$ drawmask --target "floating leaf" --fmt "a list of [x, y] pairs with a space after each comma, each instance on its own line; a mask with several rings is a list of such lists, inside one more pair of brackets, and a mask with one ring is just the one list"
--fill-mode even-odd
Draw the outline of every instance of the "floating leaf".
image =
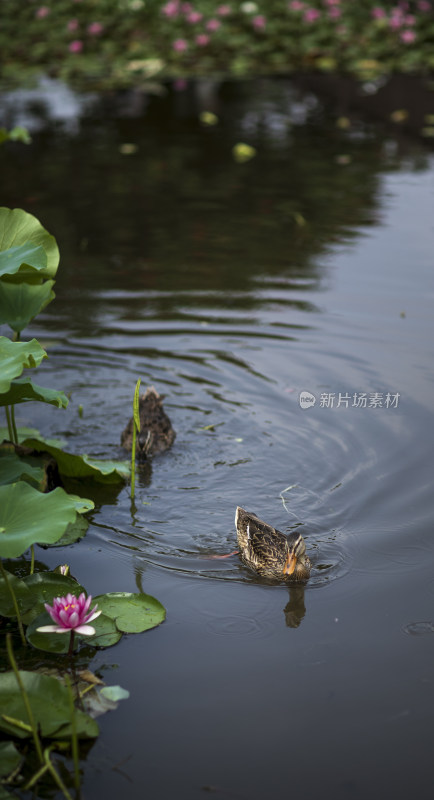
[[5, 580], [4, 575], [0, 573], [0, 615], [6, 617], [15, 617], [16, 613], [9, 588], [10, 586], [15, 595], [20, 612], [23, 613], [30, 609], [33, 603], [33, 598], [25, 582], [9, 572], [5, 571], [7, 580]]
[[[69, 707], [70, 702], [68, 689], [55, 678], [26, 671], [20, 671], [20, 676], [28, 696], [35, 721], [43, 737], [56, 738], [69, 738], [71, 734], [70, 714]], [[17, 682], [14, 672], [11, 671], [0, 675], [0, 706], [2, 710], [0, 717], [0, 729], [19, 738], [31, 737], [31, 731], [26, 730], [29, 725], [29, 720]], [[99, 732], [98, 725], [84, 712], [75, 710], [75, 728], [79, 738], [95, 738]], [[6, 721], [5, 716], [18, 722], [16, 724]], [[23, 727], [18, 724], [24, 723]]]
[[157, 626], [165, 620], [166, 612], [161, 603], [152, 596], [142, 593], [115, 592], [101, 595], [94, 598], [103, 614], [113, 619], [116, 623], [118, 630], [127, 633], [139, 633]]
[[[38, 429], [23, 426], [17, 428], [18, 438], [18, 443], [22, 443], [27, 438], [37, 438], [41, 442], [45, 441], [48, 445], [52, 445], [60, 448], [64, 446], [65, 440], [53, 438], [44, 439]], [[0, 426], [0, 441], [8, 438], [9, 433], [7, 427], [3, 426]]]
[[119, 686], [108, 686], [100, 690], [96, 690], [86, 693], [83, 699], [85, 708], [91, 717], [95, 718], [109, 711], [116, 709], [120, 700], [128, 698], [131, 693]]
[[[48, 603], [52, 606], [52, 602], [55, 597], [64, 597], [69, 593], [77, 596], [86, 590], [72, 576], [62, 575], [51, 571], [49, 572], [40, 572], [29, 575], [22, 579], [22, 580], [28, 592], [23, 596], [28, 609], [23, 615], [23, 621], [27, 626], [34, 621], [41, 613], [45, 612], [44, 604]], [[20, 588], [20, 593], [17, 597], [20, 607], [23, 602]], [[50, 617], [45, 624], [51, 624], [52, 621]], [[31, 606], [28, 605], [30, 599]]]
[[43, 247], [27, 242], [25, 244], [18, 246], [11, 247], [0, 252], [0, 277], [13, 275], [18, 273], [23, 265], [27, 274], [31, 271], [38, 272], [47, 268], [47, 256]]
[[20, 482], [0, 487], [0, 558], [15, 558], [21, 555], [32, 545], [39, 542], [44, 543], [52, 543], [58, 541], [65, 531], [68, 524], [75, 521], [77, 511], [83, 508], [83, 504], [86, 509], [93, 507], [92, 502], [68, 494], [60, 487], [47, 494], [42, 494], [25, 482]]
[[129, 475], [130, 467], [128, 462], [104, 461], [92, 458], [86, 455], [78, 455], [67, 453], [61, 449], [39, 440], [30, 438], [23, 442], [24, 446], [40, 451], [44, 451], [50, 453], [56, 461], [61, 475], [67, 477], [92, 479], [102, 483], [114, 483], [125, 480]]
[[69, 524], [65, 532], [60, 539], [56, 542], [49, 544], [41, 545], [44, 547], [62, 547], [67, 546], [76, 542], [83, 538], [88, 530], [89, 524], [88, 520], [82, 516], [78, 516], [74, 522]]
[[35, 486], [40, 486], [44, 479], [45, 473], [43, 467], [33, 466], [19, 457], [14, 451], [7, 452], [4, 445], [0, 445], [0, 485], [10, 484], [22, 479]]
[[[118, 629], [114, 620], [110, 616], [105, 614], [104, 610], [98, 605], [98, 610], [102, 610], [103, 612], [100, 616], [91, 623], [96, 631], [95, 635], [91, 637], [87, 637], [90, 644], [99, 647], [107, 647], [115, 645], [122, 638], [122, 632]], [[93, 602], [98, 602], [97, 598], [93, 598]]]
[[238, 143], [232, 148], [232, 152], [234, 159], [238, 163], [243, 163], [253, 158], [256, 154], [256, 149], [248, 144], [242, 143]]
[[8, 741], [6, 742], [0, 742], [0, 777], [5, 778], [13, 772], [17, 768], [21, 761], [21, 755], [12, 742]]
[[8, 283], [4, 281], [0, 281], [0, 324], [7, 324], [16, 332], [20, 333], [29, 323], [36, 316], [54, 299], [55, 294], [52, 288], [55, 282], [54, 280], [47, 280], [40, 284], [20, 283]]
[[37, 340], [33, 339], [28, 342], [13, 342], [6, 337], [0, 335], [0, 362], [1, 366], [0, 383], [0, 395], [6, 392], [10, 389], [11, 382], [22, 374], [24, 368], [33, 368], [37, 366], [41, 363], [42, 359], [48, 356]]
[[10, 382], [9, 389], [0, 395], [0, 405], [12, 405], [24, 402], [33, 401], [38, 401], [43, 402], [60, 407], [66, 408], [69, 402], [63, 391], [59, 391], [49, 388], [42, 387], [33, 383], [29, 377], [22, 377]]
[[38, 274], [47, 279], [53, 279], [57, 271], [60, 256], [55, 238], [46, 231], [37, 218], [21, 209], [11, 209], [3, 207], [0, 210], [0, 249], [4, 251], [10, 248], [31, 243], [35, 246], [41, 246], [45, 252], [47, 260], [46, 268]]

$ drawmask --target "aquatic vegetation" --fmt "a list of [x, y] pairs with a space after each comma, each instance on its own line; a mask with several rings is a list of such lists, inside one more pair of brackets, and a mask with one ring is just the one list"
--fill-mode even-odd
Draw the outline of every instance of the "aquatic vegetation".
[[140, 0], [99, 0], [97, 7], [92, 0], [82, 0], [72, 8], [68, 0], [49, 0], [37, 8], [32, 0], [23, 0], [18, 32], [14, 23], [14, 0], [3, 0], [0, 9], [0, 40], [4, 64], [3, 77], [6, 82], [16, 83], [26, 76], [43, 72], [73, 82], [83, 79], [97, 86], [117, 86], [140, 85], [154, 75], [163, 78], [184, 75], [232, 74], [239, 76], [306, 69], [339, 70], [365, 75], [365, 62], [371, 62], [369, 74], [380, 74], [395, 71], [428, 71], [434, 67], [433, 47], [434, 25], [431, 1], [384, 3], [373, 0], [360, 4], [336, 0], [274, 0], [252, 2], [233, 2], [217, 6], [210, 0], [197, 0], [193, 3], [176, 0], [151, 3]]
[[[108, 693], [97, 691], [94, 684], [102, 681], [91, 678], [90, 685], [81, 690], [72, 659], [84, 636], [96, 648], [113, 646], [126, 633], [139, 633], [159, 625], [165, 618], [165, 609], [156, 599], [143, 593], [113, 593], [99, 596], [92, 607], [92, 596], [70, 575], [68, 565], [63, 565], [54, 571], [35, 572], [35, 545], [60, 546], [77, 541], [84, 536], [88, 523], [83, 516], [95, 507], [92, 500], [67, 492], [62, 486], [62, 478], [80, 480], [85, 494], [93, 481], [104, 485], [121, 484], [130, 476], [128, 463], [96, 460], [85, 455], [66, 453], [60, 442], [43, 439], [35, 429], [20, 430], [15, 424], [15, 404], [36, 401], [66, 409], [69, 401], [64, 392], [39, 386], [23, 371], [36, 369], [48, 355], [37, 340], [20, 341], [22, 331], [34, 317], [54, 299], [53, 285], [59, 261], [59, 252], [55, 238], [47, 232], [36, 218], [21, 209], [0, 208], [0, 324], [8, 324], [13, 333], [11, 339], [0, 335], [0, 405], [6, 409], [6, 437], [0, 446], [0, 615], [6, 618], [12, 632], [15, 625], [21, 640], [20, 661], [26, 661], [29, 655], [28, 644], [52, 656], [69, 655], [69, 662], [56, 676], [41, 674], [40, 670], [19, 670], [13, 652], [11, 635], [7, 634], [7, 650], [11, 671], [0, 673], [1, 731], [12, 738], [1, 745], [0, 756], [6, 758], [7, 771], [0, 774], [10, 782], [21, 781], [20, 769], [27, 781], [24, 788], [30, 789], [47, 773], [67, 800], [72, 798], [53, 762], [52, 752], [58, 757], [62, 750], [61, 740], [68, 739], [74, 766], [74, 787], [80, 791], [79, 739], [94, 738], [100, 733], [93, 717], [115, 707], [129, 693], [119, 687], [107, 687]], [[18, 577], [14, 572], [14, 560], [30, 551], [29, 574]], [[87, 698], [88, 713], [75, 707], [76, 700], [83, 707], [82, 695], [91, 691], [94, 699]], [[33, 738], [34, 754], [27, 746], [21, 751], [17, 740]], [[94, 22], [89, 33], [96, 37], [103, 33], [103, 26]], [[52, 13], [45, 5], [35, 15], [39, 21]], [[40, 766], [34, 774], [28, 774], [35, 753]], [[45, 738], [56, 740], [47, 749], [43, 742]], [[138, 382], [135, 414], [138, 420]], [[69, 637], [57, 635], [69, 632]], [[9, 559], [6, 566], [1, 559]]]

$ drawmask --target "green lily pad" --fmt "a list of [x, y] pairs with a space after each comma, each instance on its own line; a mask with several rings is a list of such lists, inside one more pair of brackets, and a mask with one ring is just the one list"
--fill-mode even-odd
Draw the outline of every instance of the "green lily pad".
[[109, 711], [114, 710], [118, 707], [119, 701], [124, 699], [128, 699], [130, 695], [128, 691], [119, 686], [107, 686], [100, 689], [96, 688], [86, 694], [83, 699], [85, 709], [93, 719]]
[[15, 452], [9, 452], [5, 451], [4, 447], [0, 445], [0, 485], [10, 484], [22, 479], [37, 487], [41, 486], [45, 476], [44, 467], [33, 466], [23, 459], [18, 456]]
[[38, 401], [43, 402], [60, 407], [66, 408], [69, 402], [64, 392], [39, 386], [33, 383], [29, 377], [22, 377], [10, 382], [9, 390], [0, 395], [0, 405], [12, 405], [24, 402], [33, 401]]
[[0, 778], [6, 778], [19, 766], [22, 756], [11, 741], [6, 741], [4, 742], [0, 742]]
[[29, 438], [23, 442], [24, 445], [33, 449], [50, 453], [56, 460], [60, 474], [65, 477], [84, 479], [91, 479], [103, 483], [114, 483], [125, 480], [129, 476], [130, 470], [130, 466], [128, 462], [120, 461], [104, 461], [92, 458], [86, 455], [78, 455], [67, 453], [61, 449], [35, 439]]
[[50, 280], [45, 281], [41, 284], [17, 283], [10, 283], [0, 280], [0, 324], [8, 324], [15, 331], [20, 333], [29, 323], [36, 316], [55, 298], [55, 294], [52, 288], [56, 281]]
[[94, 506], [91, 502], [66, 493], [60, 486], [48, 494], [42, 494], [25, 482], [20, 482], [0, 487], [0, 558], [15, 558], [21, 555], [32, 545], [39, 542], [44, 543], [51, 543], [59, 540], [64, 533], [69, 523], [74, 522], [78, 508], [83, 508], [83, 502], [88, 509]]
[[69, 524], [63, 536], [55, 543], [41, 545], [45, 548], [62, 547], [70, 545], [78, 541], [84, 537], [89, 527], [89, 523], [87, 519], [82, 516], [78, 516], [74, 522]]
[[3, 207], [0, 210], [0, 250], [4, 251], [12, 247], [31, 244], [37, 247], [42, 247], [45, 252], [47, 260], [47, 267], [38, 273], [43, 277], [52, 280], [57, 272], [60, 256], [55, 238], [46, 231], [37, 218], [21, 209], [11, 209]]
[[42, 359], [47, 357], [47, 354], [36, 339], [33, 339], [28, 342], [13, 342], [6, 337], [0, 335], [0, 363], [1, 367], [0, 378], [0, 395], [8, 391], [12, 381], [20, 376], [24, 368], [33, 368], [37, 366], [41, 363]]
[[161, 603], [152, 596], [142, 593], [115, 592], [101, 595], [94, 598], [103, 614], [113, 619], [116, 623], [118, 630], [127, 633], [139, 633], [157, 626], [163, 622], [167, 614]]
[[[100, 616], [90, 623], [94, 627], [96, 632], [94, 636], [81, 638], [87, 638], [90, 644], [99, 647], [107, 647], [115, 645], [122, 638], [122, 632], [119, 631], [114, 620], [103, 612]], [[93, 598], [92, 606], [98, 602], [97, 598]], [[99, 605], [98, 603], [98, 610], [102, 610]]]
[[[58, 447], [63, 447], [65, 443], [65, 440], [54, 438], [44, 439], [38, 429], [22, 426], [24, 427], [17, 427], [18, 439], [18, 443], [22, 443], [27, 438], [37, 438], [41, 442], [46, 441], [46, 443]], [[4, 426], [0, 426], [0, 441], [9, 439], [9, 435], [8, 428]]]
[[[35, 722], [41, 732], [42, 737], [57, 738], [70, 738], [71, 732], [69, 701], [69, 691], [56, 678], [25, 671], [20, 671], [20, 676], [28, 696]], [[26, 738], [32, 735], [28, 728], [29, 720], [14, 673], [10, 671], [0, 675], [0, 706], [2, 710], [0, 717], [0, 729], [19, 738]], [[78, 738], [95, 738], [99, 732], [97, 723], [88, 715], [81, 711], [75, 710], [75, 724]], [[18, 724], [23, 722], [23, 728]], [[11, 720], [17, 720], [14, 724]]]
[[27, 273], [32, 269], [37, 272], [46, 269], [47, 265], [47, 256], [42, 246], [33, 244], [27, 241], [25, 244], [9, 248], [0, 252], [0, 276], [17, 274], [23, 265]]
[[0, 615], [6, 617], [15, 617], [16, 614], [9, 587], [10, 586], [15, 595], [20, 612], [24, 613], [32, 607], [33, 601], [32, 596], [25, 582], [6, 570], [7, 582], [2, 574], [0, 574]]

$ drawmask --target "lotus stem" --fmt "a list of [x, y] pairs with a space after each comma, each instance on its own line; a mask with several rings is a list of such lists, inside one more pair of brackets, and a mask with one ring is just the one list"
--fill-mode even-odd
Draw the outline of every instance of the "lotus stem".
[[74, 783], [76, 791], [80, 792], [80, 780], [79, 757], [79, 751], [76, 721], [74, 701], [73, 693], [70, 679], [68, 675], [65, 675], [65, 683], [68, 690], [71, 721], [71, 744], [74, 767]]
[[30, 703], [29, 698], [20, 675], [13, 652], [11, 637], [11, 634], [8, 633], [6, 637], [6, 644], [9, 662], [16, 678], [31, 728], [36, 751], [42, 765], [44, 762], [44, 756], [36, 725]]
[[0, 570], [12, 599], [13, 604], [16, 616], [20, 635], [23, 645], [27, 646], [24, 630], [22, 622], [21, 615], [16, 596], [12, 585], [9, 580], [7, 571], [4, 569], [2, 561], [0, 559]]
[[18, 444], [18, 434], [15, 421], [15, 406], [11, 405], [10, 409], [10, 413], [12, 426], [13, 436], [13, 440], [15, 444]]
[[139, 400], [139, 392], [141, 381], [139, 378], [135, 388], [133, 404], [133, 430], [132, 449], [131, 472], [131, 498], [133, 501], [135, 494], [135, 469], [136, 447], [136, 433], [140, 431]]
[[32, 543], [31, 548], [31, 557], [30, 574], [34, 574], [35, 556], [34, 546]]
[[10, 414], [9, 408], [6, 404], [5, 409], [6, 417], [8, 430], [8, 434], [9, 440], [13, 442], [14, 441], [12, 424]]
[[52, 776], [54, 781], [62, 792], [66, 800], [73, 800], [71, 796], [56, 770], [50, 759], [50, 753], [52, 748], [50, 747], [45, 749], [44, 754], [44, 759], [48, 770]]
[[74, 631], [75, 630], [71, 629], [70, 636], [70, 640], [68, 652], [68, 657], [70, 657], [70, 659], [73, 655], [74, 647]]

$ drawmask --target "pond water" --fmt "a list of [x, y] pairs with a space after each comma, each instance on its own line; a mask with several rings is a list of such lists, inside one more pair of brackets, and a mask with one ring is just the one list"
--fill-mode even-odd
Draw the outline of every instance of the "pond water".
[[[17, 421], [67, 439], [69, 449], [107, 458], [125, 457], [118, 440], [129, 417], [136, 378], [166, 394], [165, 407], [178, 434], [172, 449], [141, 469], [134, 505], [127, 486], [117, 493], [99, 494], [86, 539], [65, 550], [38, 550], [39, 561], [51, 567], [63, 560], [91, 593], [140, 589], [157, 597], [167, 608], [167, 622], [145, 635], [125, 637], [115, 649], [97, 652], [91, 664], [110, 683], [119, 683], [132, 693], [116, 712], [100, 719], [102, 733], [84, 764], [83, 796], [192, 800], [209, 795], [248, 800], [294, 796], [301, 798], [432, 797], [433, 657], [434, 653], [433, 442], [433, 155], [419, 136], [356, 109], [350, 110], [293, 79], [225, 84], [206, 82], [148, 95], [76, 96], [55, 85], [2, 103], [10, 123], [26, 122], [33, 129], [33, 145], [1, 148], [3, 204], [31, 210], [57, 238], [61, 253], [55, 301], [30, 327], [50, 353], [37, 381], [72, 393], [66, 412], [20, 406]], [[314, 566], [306, 588], [266, 584], [233, 557], [212, 559], [235, 549], [234, 511], [238, 503], [286, 532], [299, 526]], [[234, 160], [231, 148], [241, 141], [256, 147], [256, 157], [241, 165]], [[202, 109], [216, 113], [218, 125], [199, 122]], [[309, 392], [316, 403], [300, 403], [300, 394]]]

